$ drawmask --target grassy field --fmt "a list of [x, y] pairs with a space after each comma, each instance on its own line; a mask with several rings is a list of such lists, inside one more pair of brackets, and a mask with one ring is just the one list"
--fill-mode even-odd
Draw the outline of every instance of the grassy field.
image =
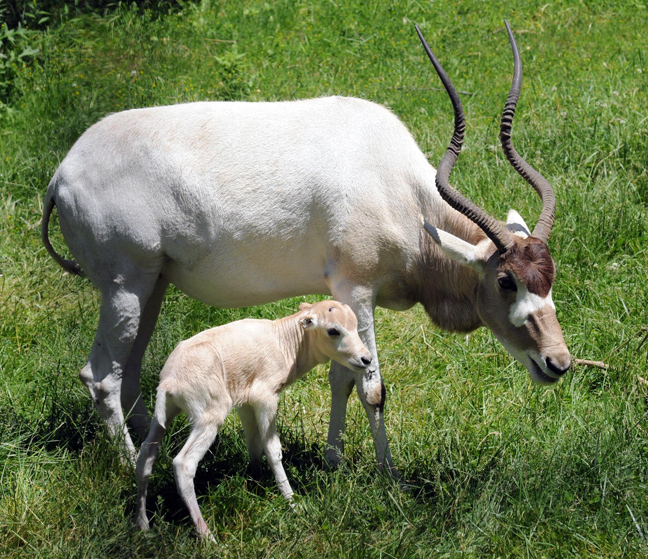
[[[648, 322], [648, 37], [648, 9], [644, 0], [518, 1], [244, 1], [176, 3], [170, 11], [149, 11], [123, 6], [96, 13], [30, 9], [20, 29], [0, 28], [0, 524], [0, 557], [511, 557], [634, 557], [648, 555]], [[420, 307], [401, 313], [377, 310], [377, 336], [387, 391], [386, 423], [393, 454], [408, 489], [378, 475], [367, 421], [355, 395], [350, 402], [346, 467], [331, 472], [323, 463], [330, 396], [323, 366], [286, 392], [278, 415], [287, 471], [297, 495], [296, 511], [284, 503], [270, 475], [258, 483], [245, 475], [247, 455], [239, 423], [231, 418], [198, 472], [196, 484], [203, 513], [219, 542], [217, 547], [199, 545], [173, 482], [170, 460], [184, 440], [187, 425], [178, 420], [156, 465], [150, 492], [152, 531], [143, 535], [130, 527], [136, 493], [133, 472], [121, 467], [77, 374], [89, 354], [98, 314], [97, 295], [88, 281], [65, 275], [45, 252], [38, 236], [43, 194], [55, 168], [84, 129], [108, 113], [134, 107], [207, 99], [279, 100], [337, 94], [359, 96], [387, 105], [405, 122], [435, 166], [452, 135], [452, 109], [413, 32], [416, 21], [464, 98], [468, 137], [452, 183], [498, 218], [513, 206], [533, 225], [541, 207], [535, 195], [507, 163], [498, 147], [498, 123], [513, 73], [503, 19], [510, 21], [522, 51], [525, 79], [514, 129], [515, 146], [553, 183], [559, 204], [550, 246], [559, 270], [553, 296], [569, 348], [575, 358], [604, 361], [610, 368], [577, 366], [554, 388], [537, 387], [487, 330], [457, 337], [434, 328]], [[177, 342], [205, 328], [245, 316], [279, 317], [296, 310], [298, 299], [255, 308], [231, 310], [210, 309], [170, 289], [144, 365], [145, 394], [151, 403], [159, 369]]]

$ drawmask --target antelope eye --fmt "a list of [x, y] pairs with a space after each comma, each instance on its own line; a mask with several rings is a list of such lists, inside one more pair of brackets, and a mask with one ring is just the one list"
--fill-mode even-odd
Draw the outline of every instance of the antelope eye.
[[330, 328], [327, 330], [327, 334], [331, 337], [337, 337], [340, 335], [340, 331], [336, 328]]
[[498, 281], [500, 288], [506, 291], [510, 291], [514, 292], [518, 290], [514, 280], [508, 275], [503, 275], [498, 277]]

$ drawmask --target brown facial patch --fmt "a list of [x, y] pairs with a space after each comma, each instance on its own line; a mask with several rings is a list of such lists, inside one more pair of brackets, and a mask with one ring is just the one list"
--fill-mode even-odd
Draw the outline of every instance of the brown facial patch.
[[541, 297], [546, 297], [550, 292], [555, 276], [555, 266], [545, 242], [531, 236], [524, 239], [516, 239], [515, 245], [503, 255], [498, 264], [498, 272], [509, 272], [523, 282], [529, 291]]

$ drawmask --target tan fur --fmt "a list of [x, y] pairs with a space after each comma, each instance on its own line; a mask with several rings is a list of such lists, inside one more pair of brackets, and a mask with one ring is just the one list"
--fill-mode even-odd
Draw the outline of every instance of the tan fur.
[[[192, 428], [187, 442], [173, 462], [178, 488], [201, 537], [211, 537], [198, 507], [192, 480], [198, 464], [213, 441], [219, 428], [232, 408], [238, 408], [245, 432], [251, 461], [258, 462], [264, 451], [281, 492], [289, 500], [293, 495], [281, 462], [281, 446], [274, 427], [279, 392], [315, 366], [332, 359], [354, 372], [365, 372], [369, 377], [373, 374], [371, 354], [361, 341], [357, 331], [357, 318], [349, 306], [333, 301], [324, 301], [312, 305], [303, 303], [298, 313], [275, 321], [247, 319], [204, 331], [179, 344], [170, 356], [161, 372], [154, 418], [149, 434], [140, 451], [137, 463], [138, 493], [137, 525], [145, 530], [148, 526], [145, 504], [148, 481], [162, 436], [175, 415], [181, 411], [188, 415]], [[379, 395], [376, 404], [380, 404], [383, 398]]]

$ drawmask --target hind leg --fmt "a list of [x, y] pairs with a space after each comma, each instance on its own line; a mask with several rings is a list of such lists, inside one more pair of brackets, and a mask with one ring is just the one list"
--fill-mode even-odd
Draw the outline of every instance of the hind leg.
[[149, 427], [149, 418], [145, 403], [142, 398], [140, 380], [143, 355], [149, 342], [158, 318], [166, 290], [169, 284], [168, 280], [159, 275], [152, 293], [144, 307], [141, 317], [137, 335], [123, 373], [121, 393], [121, 402], [122, 408], [126, 414], [128, 422], [140, 441], [144, 440]]
[[89, 361], [80, 373], [80, 377], [88, 389], [103, 420], [107, 427], [109, 435], [123, 445], [125, 461], [134, 464], [136, 455], [135, 449], [125, 424], [121, 403], [122, 382], [126, 366], [137, 336], [142, 312], [155, 286], [160, 271], [149, 272], [141, 267], [132, 266], [126, 268], [122, 274], [114, 274], [115, 280], [99, 287], [102, 295], [99, 323]]
[[137, 460], [136, 474], [138, 487], [137, 498], [137, 508], [134, 524], [142, 530], [146, 530], [150, 527], [146, 511], [146, 501], [148, 484], [159, 449], [166, 430], [173, 419], [181, 410], [163, 390], [158, 391], [154, 418], [147, 436], [141, 447]]
[[135, 523], [138, 528], [142, 530], [148, 530], [149, 526], [149, 522], [146, 510], [146, 501], [148, 484], [153, 467], [159, 451], [159, 447], [166, 431], [164, 427], [154, 418], [147, 438], [142, 444], [137, 460], [136, 471], [138, 489], [137, 494]]
[[263, 442], [260, 435], [254, 410], [249, 404], [244, 404], [236, 410], [243, 426], [250, 462], [249, 473], [254, 477], [258, 477], [261, 469], [261, 461], [264, 450]]
[[187, 442], [173, 461], [174, 473], [178, 490], [188, 510], [198, 534], [201, 539], [207, 538], [215, 541], [203, 518], [197, 502], [194, 485], [194, 479], [198, 464], [214, 441], [227, 413], [223, 413], [221, 419], [215, 420], [213, 416], [207, 421], [200, 420], [194, 424]]

